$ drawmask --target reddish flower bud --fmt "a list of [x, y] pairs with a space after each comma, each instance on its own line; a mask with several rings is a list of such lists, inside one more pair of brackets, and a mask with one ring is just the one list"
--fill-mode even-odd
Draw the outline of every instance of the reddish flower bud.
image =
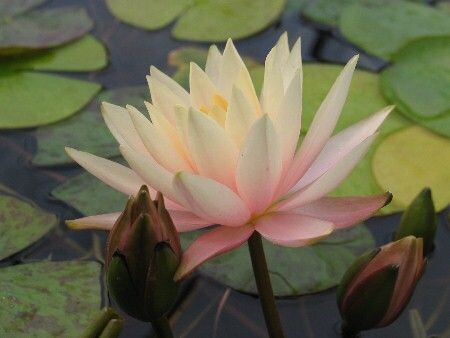
[[107, 280], [109, 292], [118, 305], [128, 314], [143, 321], [153, 321], [165, 315], [173, 305], [177, 295], [178, 285], [173, 278], [180, 261], [182, 252], [177, 231], [165, 207], [162, 195], [158, 193], [156, 200], [152, 201], [146, 186], [142, 186], [136, 198], [130, 198], [124, 211], [116, 222], [109, 235], [106, 256]]
[[417, 283], [421, 276], [426, 262], [423, 257], [423, 239], [409, 236], [393, 242], [360, 257], [347, 271], [338, 289], [337, 299], [340, 312], [343, 319], [343, 329], [348, 332], [355, 332], [389, 325], [399, 316], [409, 301]]

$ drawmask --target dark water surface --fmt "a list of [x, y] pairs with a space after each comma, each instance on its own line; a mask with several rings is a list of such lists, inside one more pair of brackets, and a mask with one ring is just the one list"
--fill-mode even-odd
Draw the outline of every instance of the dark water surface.
[[[104, 246], [105, 234], [101, 232], [83, 231], [79, 232], [68, 230], [63, 224], [64, 219], [82, 216], [66, 205], [51, 198], [50, 191], [69, 177], [81, 172], [80, 168], [66, 167], [42, 169], [31, 166], [30, 161], [36, 149], [34, 130], [0, 131], [0, 181], [37, 202], [40, 206], [57, 214], [61, 220], [60, 227], [49, 233], [43, 240], [1, 264], [8, 265], [33, 260], [47, 258], [50, 254], [53, 260], [64, 260], [82, 257], [89, 253], [96, 236]], [[207, 47], [207, 44], [198, 44], [172, 40], [170, 36], [171, 25], [161, 30], [149, 32], [123, 24], [109, 14], [102, 0], [55, 0], [48, 3], [47, 7], [74, 4], [84, 4], [95, 23], [94, 34], [108, 46], [110, 65], [104, 70], [90, 74], [67, 74], [76, 77], [93, 80], [108, 88], [146, 84], [145, 76], [151, 64], [169, 73], [174, 70], [167, 67], [167, 54], [175, 48], [194, 45]], [[257, 298], [231, 290], [205, 277], [195, 276], [185, 283], [180, 305], [171, 317], [176, 337], [185, 338], [215, 337], [222, 338], [267, 337], [262, 314]], [[253, 37], [235, 43], [241, 54], [251, 56], [262, 61], [281, 33], [288, 30], [291, 41], [302, 36], [302, 52], [304, 61], [320, 61], [334, 63], [344, 63], [356, 53], [361, 53], [359, 67], [377, 72], [386, 64], [382, 61], [362, 53], [335, 34], [298, 18], [296, 14], [285, 14], [280, 23]], [[437, 237], [437, 248], [427, 267], [426, 274], [419, 284], [408, 309], [417, 308], [422, 315], [430, 335], [448, 331], [450, 326], [450, 269], [448, 261], [450, 254], [450, 235], [447, 210], [441, 213]], [[323, 338], [339, 336], [336, 332], [339, 319], [334, 289], [318, 294], [305, 296], [293, 299], [279, 299], [278, 304], [287, 337]], [[378, 217], [366, 222], [379, 244], [386, 243], [399, 219], [399, 215]], [[364, 333], [362, 337], [412, 337], [406, 310], [396, 323], [387, 328]], [[152, 337], [152, 331], [148, 325], [127, 318], [123, 337]]]

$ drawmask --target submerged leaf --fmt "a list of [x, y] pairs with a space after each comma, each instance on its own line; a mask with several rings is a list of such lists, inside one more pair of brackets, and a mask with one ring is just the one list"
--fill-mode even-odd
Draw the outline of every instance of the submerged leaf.
[[56, 216], [45, 211], [39, 208], [31, 202], [21, 197], [15, 192], [6, 187], [0, 186], [0, 260], [12, 255], [24, 249], [41, 238], [49, 231], [58, 224], [58, 220]]
[[339, 26], [342, 33], [348, 40], [368, 52], [372, 54], [386, 59], [390, 59], [394, 53], [409, 42], [420, 37], [433, 36], [442, 36], [450, 34], [450, 21], [447, 14], [429, 6], [400, 0], [382, 0], [374, 2], [367, 2], [363, 1], [346, 7], [341, 16]]
[[[54, 8], [35, 11], [26, 11], [31, 7], [21, 6], [20, 9], [13, 10], [9, 6], [5, 12], [0, 12], [0, 22], [2, 22], [2, 28], [0, 31], [0, 55], [15, 54], [36, 49], [44, 49], [57, 46], [80, 37], [92, 29], [93, 25], [91, 20], [84, 9], [79, 7], [68, 7]], [[21, 1], [16, 1], [20, 7]]]
[[101, 301], [100, 291], [100, 265], [94, 262], [78, 261], [55, 262], [45, 261], [43, 262], [15, 265], [0, 269], [0, 328], [0, 336], [5, 337], [77, 337], [82, 332], [94, 313], [99, 309]]
[[[374, 247], [374, 241], [369, 231], [363, 226], [358, 226], [353, 228], [334, 232], [329, 238], [315, 245], [299, 248], [291, 248], [281, 247], [264, 240], [263, 243], [272, 285], [276, 296], [295, 296], [322, 291], [337, 285], [347, 269], [357, 256]], [[253, 272], [249, 268], [251, 264], [247, 244], [239, 248], [211, 260], [200, 266], [199, 271], [204, 274], [232, 288], [253, 294], [257, 293]], [[181, 233], [182, 244], [184, 249], [189, 245], [198, 234], [198, 232]]]
[[450, 191], [449, 187], [450, 177], [450, 140], [430, 132], [419, 126], [414, 126], [396, 132], [386, 138], [375, 151], [372, 164], [374, 176], [382, 187], [392, 192], [394, 197], [393, 201], [405, 208], [424, 187], [430, 187], [433, 192], [433, 199], [435, 203], [436, 210], [443, 210], [450, 202]]
[[37, 146], [37, 152], [32, 161], [34, 165], [46, 166], [73, 163], [73, 160], [67, 156], [63, 147], [67, 146], [82, 150], [103, 157], [111, 157], [120, 155], [117, 141], [113, 138], [102, 117], [99, 106], [102, 101], [106, 101], [115, 104], [123, 106], [130, 104], [145, 112], [144, 101], [147, 95], [148, 89], [144, 87], [124, 87], [102, 92], [85, 110], [61, 122], [47, 126], [40, 127], [36, 132]]

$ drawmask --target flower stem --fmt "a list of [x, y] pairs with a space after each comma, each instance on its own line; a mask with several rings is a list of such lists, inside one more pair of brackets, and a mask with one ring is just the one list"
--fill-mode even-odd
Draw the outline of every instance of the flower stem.
[[164, 316], [157, 320], [153, 321], [152, 320], [152, 325], [155, 332], [158, 338], [172, 338], [174, 337], [171, 329], [170, 324], [166, 316]]
[[265, 319], [266, 325], [270, 338], [283, 338], [284, 335], [279, 315], [277, 309], [269, 275], [261, 238], [260, 234], [255, 231], [248, 240], [248, 244], [255, 278], [259, 294], [261, 304]]

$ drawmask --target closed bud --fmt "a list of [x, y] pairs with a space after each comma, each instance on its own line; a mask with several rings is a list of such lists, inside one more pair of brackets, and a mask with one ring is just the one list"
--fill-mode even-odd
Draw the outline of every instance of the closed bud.
[[338, 305], [343, 321], [343, 333], [356, 333], [360, 331], [389, 325], [397, 318], [406, 306], [424, 269], [425, 263], [423, 256], [423, 243], [422, 239], [409, 236], [393, 242], [362, 256], [352, 264], [345, 274], [338, 288], [337, 299]]
[[395, 233], [395, 241], [410, 235], [423, 239], [424, 255], [430, 254], [434, 248], [434, 242], [437, 226], [437, 218], [434, 205], [432, 198], [431, 191], [429, 188], [425, 188], [420, 192], [407, 208], [403, 214], [398, 228]]
[[118, 315], [112, 308], [103, 308], [96, 313], [93, 317], [89, 324], [81, 335], [80, 338], [117, 338], [120, 334], [123, 327], [123, 321]]
[[178, 289], [178, 283], [174, 281], [174, 276], [180, 261], [182, 252], [177, 231], [165, 207], [162, 195], [159, 192], [155, 201], [152, 200], [146, 186], [142, 186], [136, 197], [130, 198], [124, 211], [118, 219], [109, 234], [106, 257], [107, 281], [109, 292], [118, 305], [128, 314], [142, 321], [154, 321], [164, 316], [171, 308], [176, 300]]

